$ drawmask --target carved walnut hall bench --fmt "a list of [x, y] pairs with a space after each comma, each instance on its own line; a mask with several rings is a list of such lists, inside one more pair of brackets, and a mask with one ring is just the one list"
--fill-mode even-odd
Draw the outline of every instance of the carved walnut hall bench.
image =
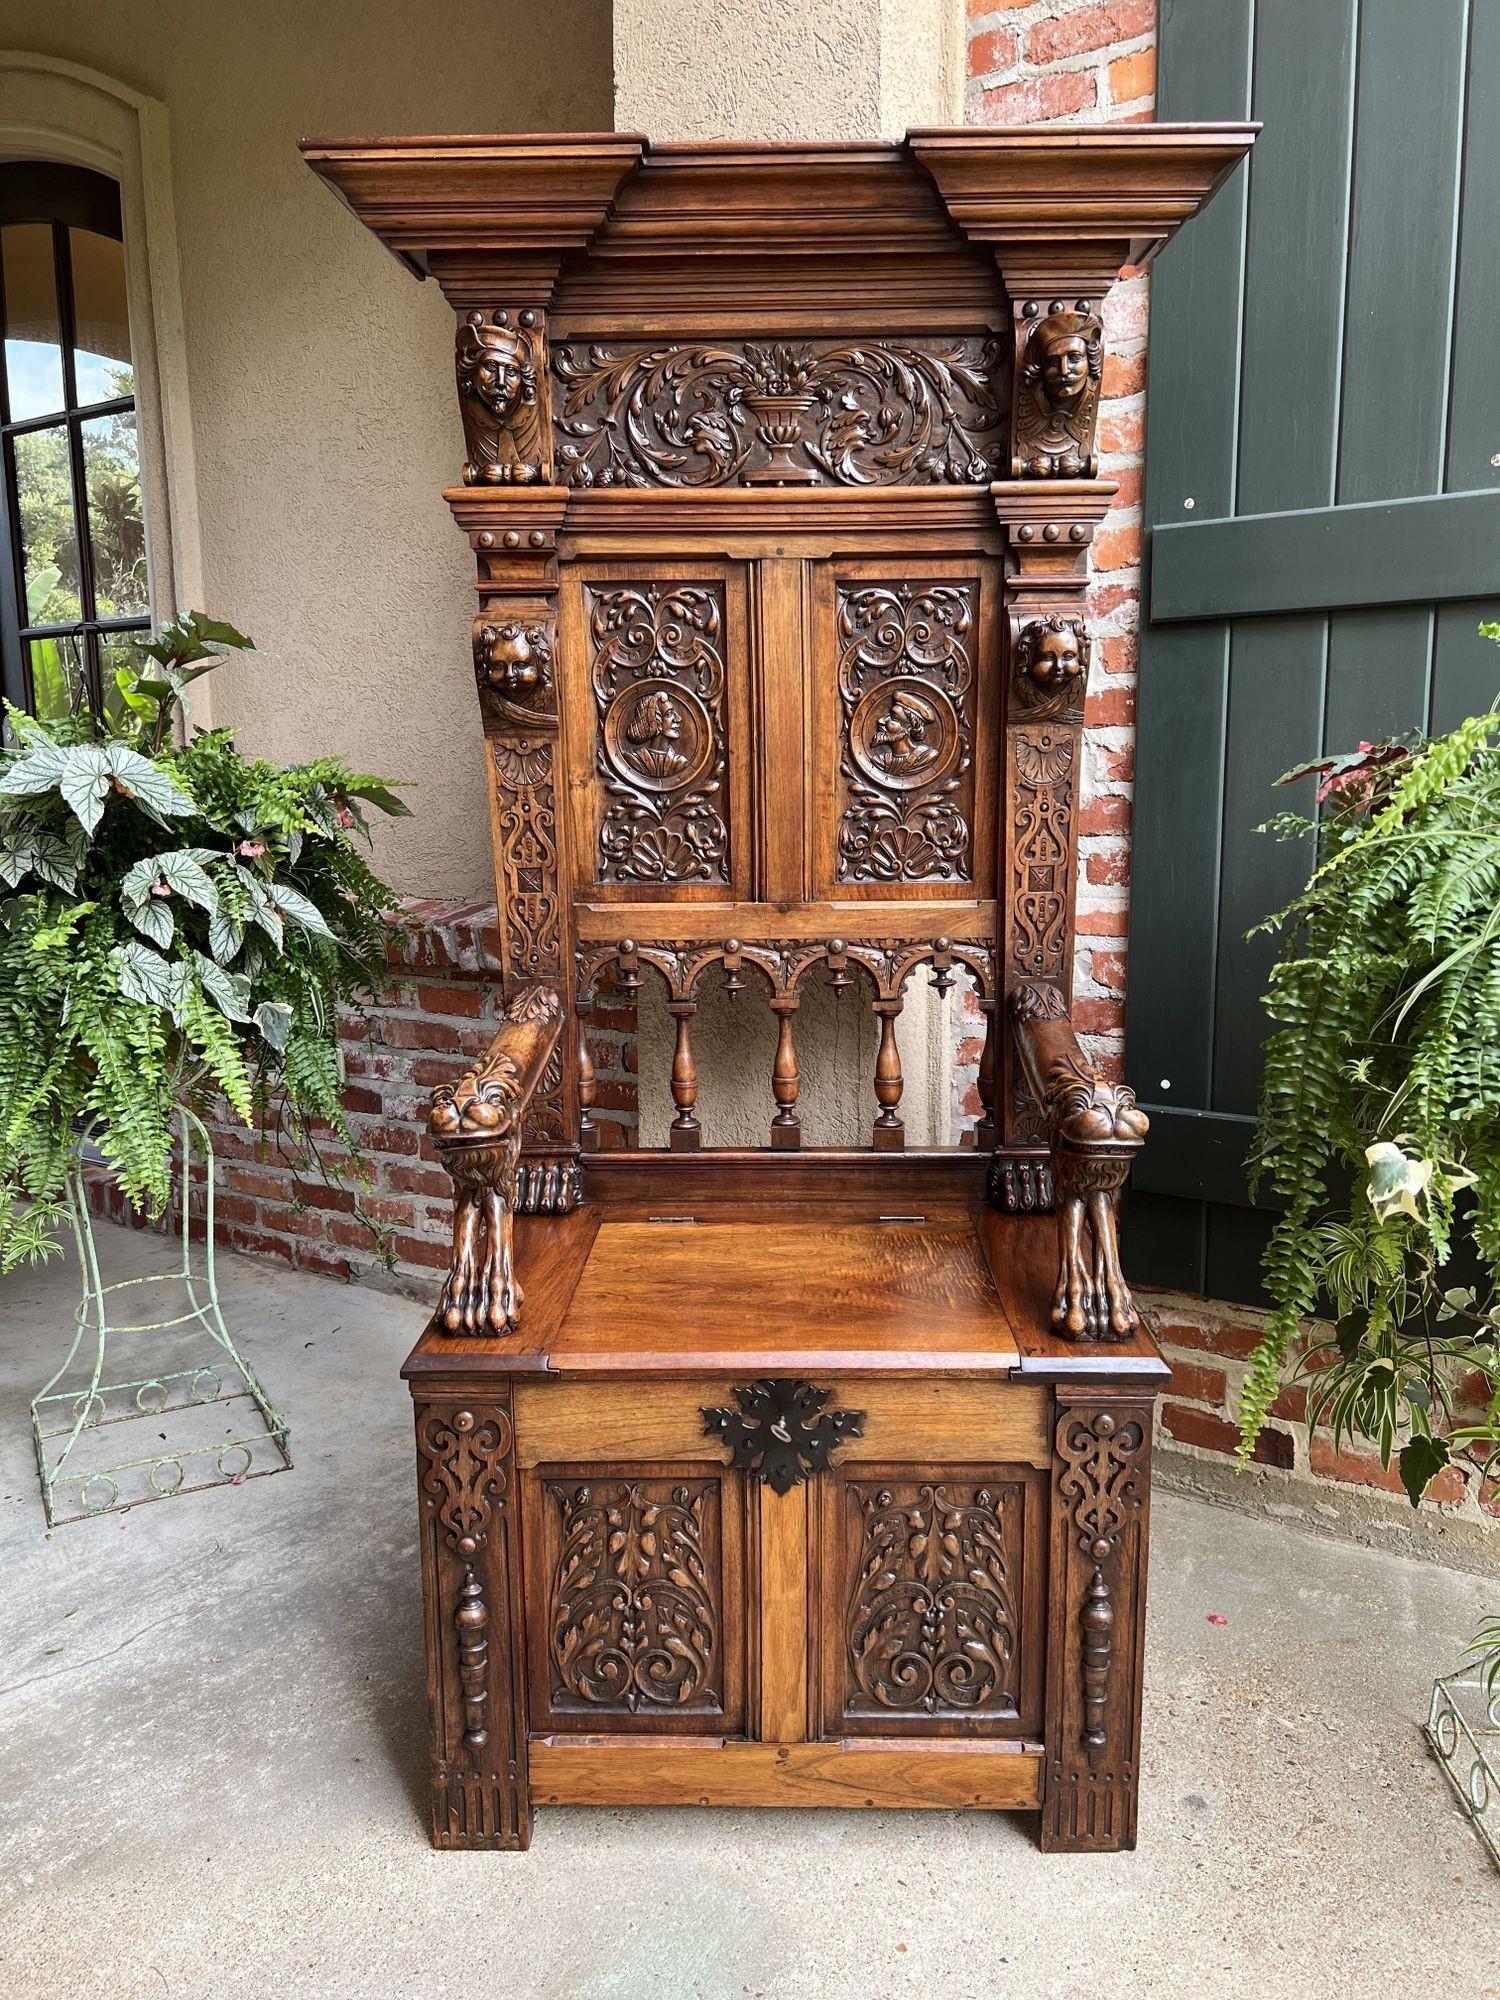
[[[1050, 1849], [1117, 1849], [1135, 1840], [1151, 1413], [1167, 1371], [1140, 1323], [1117, 1259], [1117, 1209], [1146, 1120], [1080, 1047], [1068, 1018], [1090, 639], [1084, 604], [1091, 541], [1114, 493], [1096, 459], [1105, 293], [1123, 265], [1144, 263], [1234, 169], [1252, 126], [920, 131], [897, 143], [781, 147], [653, 145], [630, 134], [307, 142], [308, 162], [414, 273], [434, 278], [454, 307], [466, 464], [447, 500], [478, 561], [473, 653], [487, 765], [507, 1007], [487, 1058], [435, 1096], [431, 1133], [455, 1184], [454, 1262], [436, 1314], [412, 1355], [437, 1844], [524, 1848], [539, 1802], [903, 1806], [1025, 1810]], [[906, 1147], [896, 1023], [916, 981], [971, 982], [987, 1024], [978, 1117], [957, 1148]], [[668, 1146], [600, 1151], [587, 1023], [601, 979], [628, 997], [657, 984], [675, 1030]], [[872, 1012], [869, 1147], [830, 1151], [801, 1144], [798, 1010], [818, 981]], [[708, 982], [775, 1017], [763, 1148], [704, 1146], [693, 1026]]]

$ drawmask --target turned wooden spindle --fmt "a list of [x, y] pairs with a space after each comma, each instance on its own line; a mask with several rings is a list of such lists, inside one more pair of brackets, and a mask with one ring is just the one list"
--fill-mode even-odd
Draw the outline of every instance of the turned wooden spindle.
[[773, 1148], [796, 1149], [801, 1145], [800, 1123], [795, 1110], [800, 1084], [792, 1024], [798, 1003], [795, 996], [773, 998], [771, 1005], [778, 1018], [778, 1040], [773, 1069], [772, 1089], [778, 1108], [773, 1118], [770, 1135]]
[[596, 1072], [587, 1038], [587, 1023], [592, 1013], [592, 998], [576, 1002], [575, 1014], [577, 1025], [577, 1083], [580, 1112], [580, 1146], [585, 1151], [598, 1150], [598, 1129], [590, 1115], [597, 1096]]
[[669, 1144], [672, 1150], [696, 1150], [700, 1147], [701, 1133], [694, 1109], [698, 1093], [697, 1071], [691, 1038], [691, 1022], [697, 1011], [697, 1003], [690, 1001], [667, 1002], [667, 1011], [676, 1023], [676, 1037], [671, 1076], [671, 1090], [677, 1112], [669, 1132]]
[[881, 1108], [874, 1122], [872, 1142], [876, 1150], [901, 1150], [904, 1146], [904, 1127], [897, 1110], [903, 1091], [903, 1077], [895, 1033], [895, 1021], [902, 1009], [899, 1001], [875, 1002], [875, 1010], [881, 1020], [880, 1039], [876, 1062], [874, 1089]]
[[985, 1036], [978, 1069], [977, 1087], [982, 1109], [975, 1130], [975, 1143], [978, 1150], [992, 1150], [996, 1144], [997, 1130], [995, 1117], [996, 1011], [994, 1002], [980, 1000], [980, 1005], [985, 1017]]

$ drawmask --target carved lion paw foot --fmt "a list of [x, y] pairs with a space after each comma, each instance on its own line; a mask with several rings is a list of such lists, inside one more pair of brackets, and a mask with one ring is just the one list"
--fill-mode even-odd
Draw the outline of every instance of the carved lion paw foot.
[[523, 1301], [522, 1289], [511, 1274], [491, 1266], [485, 1288], [485, 1302], [484, 1319], [487, 1330], [498, 1335], [508, 1335], [516, 1330]]

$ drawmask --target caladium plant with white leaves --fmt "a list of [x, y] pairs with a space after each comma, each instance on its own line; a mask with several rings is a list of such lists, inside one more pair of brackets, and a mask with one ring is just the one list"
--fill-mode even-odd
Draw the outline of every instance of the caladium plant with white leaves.
[[220, 1094], [247, 1123], [276, 1110], [298, 1145], [317, 1151], [315, 1127], [349, 1141], [340, 1103], [339, 1008], [361, 1006], [382, 984], [393, 894], [372, 873], [357, 845], [367, 834], [365, 811], [406, 812], [391, 786], [327, 758], [289, 768], [242, 757], [227, 730], [198, 731], [188, 742], [174, 742], [185, 687], [252, 643], [232, 626], [194, 612], [161, 627], [118, 674], [107, 723], [84, 713], [49, 725], [11, 708], [0, 763], [0, 1269], [53, 1250], [68, 1166], [82, 1129], [92, 1133], [135, 1207], [158, 1211], [170, 1192], [173, 1111], [181, 1104], [200, 1111]]

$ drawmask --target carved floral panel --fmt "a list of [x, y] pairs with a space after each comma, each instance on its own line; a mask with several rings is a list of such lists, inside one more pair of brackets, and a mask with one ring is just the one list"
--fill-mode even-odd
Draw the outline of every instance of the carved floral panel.
[[1023, 1542], [1024, 1487], [1018, 1482], [955, 1476], [938, 1482], [850, 1480], [844, 1490], [844, 1529], [856, 1549], [845, 1623], [844, 1714], [851, 1718], [1015, 1718], [1020, 1708], [1020, 1584]]
[[726, 751], [723, 712], [725, 678], [724, 587], [714, 582], [600, 584], [586, 589], [592, 685], [597, 721], [596, 767], [602, 793], [595, 862], [600, 882], [723, 883], [730, 879], [725, 787]]
[[964, 881], [973, 879], [974, 618], [976, 589], [969, 583], [839, 583], [837, 587], [838, 692], [841, 703], [837, 872], [840, 882]]
[[718, 1479], [609, 1477], [547, 1482], [543, 1488], [548, 1556], [545, 1640], [549, 1705], [555, 1717], [669, 1717], [675, 1715], [723, 1716], [725, 1711], [721, 1557], [720, 1486]]
[[967, 337], [898, 341], [555, 346], [552, 357], [555, 452], [559, 481], [576, 486], [986, 483], [1005, 474], [1008, 363], [992, 338]]

